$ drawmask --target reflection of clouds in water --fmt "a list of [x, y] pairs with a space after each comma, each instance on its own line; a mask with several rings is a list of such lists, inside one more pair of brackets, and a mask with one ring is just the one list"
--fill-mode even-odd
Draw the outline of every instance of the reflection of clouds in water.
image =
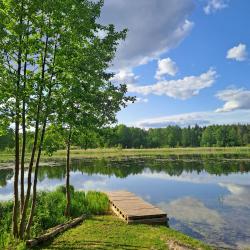
[[157, 205], [166, 211], [170, 220], [170, 226], [172, 226], [178, 230], [182, 231], [185, 233], [203, 240], [207, 242], [207, 243], [219, 245], [224, 247], [228, 247], [233, 245], [235, 239], [225, 236], [225, 227], [227, 223], [218, 212], [212, 209], [207, 207], [199, 200], [192, 197], [184, 197], [173, 201], [169, 203], [160, 203]]
[[169, 203], [165, 203], [163, 202], [158, 204], [161, 208], [167, 211], [168, 215], [170, 218], [172, 217], [178, 220], [189, 223], [189, 222], [194, 223], [201, 223], [210, 225], [218, 227], [222, 227], [224, 223], [223, 217], [222, 219], [220, 215], [217, 211], [216, 211], [206, 207], [202, 202], [194, 198], [190, 197], [185, 197], [173, 201]]
[[151, 201], [152, 198], [151, 195], [148, 194], [144, 196], [144, 199], [148, 201]]
[[[76, 190], [106, 190], [107, 178], [108, 177], [100, 175], [90, 176], [82, 173], [77, 171], [78, 172], [71, 172], [70, 177], [70, 181], [74, 186]], [[55, 189], [59, 186], [61, 185], [65, 185], [65, 180], [63, 179], [59, 179], [55, 178], [51, 179], [46, 177], [42, 181], [38, 181], [38, 189], [39, 191], [46, 190], [51, 191]], [[0, 188], [0, 200], [5, 201], [9, 200], [13, 198], [13, 185], [14, 177], [7, 181], [7, 185], [3, 188]], [[27, 187], [27, 172], [25, 175], [25, 190]]]
[[94, 175], [90, 176], [86, 174], [81, 174], [83, 173], [76, 171], [78, 172], [71, 173], [71, 183], [73, 183], [76, 190], [105, 190], [106, 188], [107, 182], [107, 178], [106, 176], [98, 175]]
[[[75, 190], [103, 190], [106, 184], [106, 177], [100, 175], [90, 176], [86, 174], [81, 174], [83, 173], [77, 171], [75, 172], [71, 172], [70, 175], [70, 183], [74, 186]], [[60, 185], [65, 185], [65, 180], [53, 179], [49, 179], [47, 178], [38, 184], [40, 190], [52, 190], [56, 187]]]
[[0, 201], [3, 200], [1, 201], [5, 201], [13, 199], [13, 178], [10, 180], [8, 180], [6, 186], [5, 186], [2, 188], [0, 188]]
[[224, 197], [223, 202], [225, 204], [234, 207], [245, 207], [250, 208], [250, 185], [240, 185], [225, 183], [220, 183], [219, 185], [223, 187], [227, 188], [230, 193], [230, 194]]
[[172, 220], [174, 227], [181, 231], [192, 230], [192, 232], [187, 234], [195, 236], [198, 232], [200, 238], [210, 243], [226, 247], [236, 247], [239, 249], [250, 249], [250, 230], [248, 223], [250, 212], [249, 208], [250, 198], [249, 186], [243, 186], [231, 184], [221, 184], [233, 193], [224, 198], [224, 203], [230, 204], [236, 206], [229, 209], [224, 208], [219, 212], [207, 207], [199, 200], [192, 197], [186, 197], [174, 200], [168, 203], [161, 202], [157, 205], [167, 212], [170, 219], [170, 226]]
[[197, 184], [202, 183], [202, 184], [207, 183], [213, 183], [218, 184], [223, 182], [224, 183], [233, 183], [238, 184], [245, 185], [249, 184], [250, 174], [250, 173], [241, 173], [243, 174], [236, 173], [225, 175], [219, 175], [221, 176], [216, 175], [212, 175], [208, 173], [205, 171], [203, 171], [199, 173], [192, 172], [192, 173], [184, 171], [182, 173], [180, 176], [171, 176], [163, 172], [157, 173], [153, 173], [146, 171], [139, 175], [146, 178], [153, 178], [167, 180], [184, 182], [199, 183]]
[[6, 201], [14, 199], [13, 198], [13, 194], [12, 193], [9, 193], [5, 194], [0, 194], [0, 201]]

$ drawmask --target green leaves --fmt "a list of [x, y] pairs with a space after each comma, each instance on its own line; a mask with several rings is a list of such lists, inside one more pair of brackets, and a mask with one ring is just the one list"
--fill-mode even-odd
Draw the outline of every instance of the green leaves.
[[[15, 123], [15, 184], [14, 229], [16, 237], [18, 235], [17, 222], [19, 160], [20, 156], [19, 134], [22, 127], [22, 149], [27, 145], [26, 136], [26, 131], [34, 131], [33, 143], [32, 150], [29, 167], [27, 192], [22, 212], [19, 237], [23, 237], [31, 186], [31, 175], [34, 161], [36, 160], [36, 171], [38, 167], [47, 124], [51, 128], [64, 128], [63, 133], [53, 133], [53, 129], [45, 137], [45, 149], [49, 155], [58, 149], [65, 139], [58, 140], [66, 137], [68, 128], [72, 132], [86, 129], [90, 131], [115, 122], [117, 113], [121, 108], [126, 106], [126, 102], [135, 99], [125, 96], [127, 90], [125, 85], [116, 85], [111, 82], [112, 73], [107, 73], [114, 56], [120, 40], [125, 39], [126, 31], [116, 32], [114, 25], [103, 26], [97, 23], [103, 4], [102, 0], [95, 3], [87, 0], [42, 0], [0, 0], [0, 123], [2, 133], [10, 124]], [[24, 167], [23, 161], [26, 150], [22, 150], [21, 160], [22, 158], [21, 171]], [[105, 33], [103, 37], [99, 36], [101, 32]]]

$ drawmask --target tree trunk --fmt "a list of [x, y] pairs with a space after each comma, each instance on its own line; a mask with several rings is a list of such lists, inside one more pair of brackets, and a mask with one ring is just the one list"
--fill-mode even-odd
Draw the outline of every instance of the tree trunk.
[[71, 228], [77, 225], [83, 221], [86, 216], [83, 215], [68, 222], [58, 225], [53, 228], [52, 228], [46, 233], [45, 234], [35, 238], [35, 239], [28, 240], [26, 241], [26, 245], [29, 247], [33, 247], [41, 243], [42, 243], [46, 242], [50, 240], [58, 234], [63, 232], [70, 228]]
[[50, 112], [51, 107], [50, 106], [51, 97], [53, 84], [52, 83], [55, 72], [54, 71], [56, 57], [57, 45], [57, 38], [56, 40], [54, 50], [54, 55], [52, 69], [53, 67], [53, 71], [51, 75], [49, 91], [47, 100], [46, 104], [47, 103], [46, 109], [42, 131], [41, 135], [40, 142], [37, 159], [36, 162], [34, 177], [33, 185], [33, 189], [32, 204], [29, 219], [25, 231], [28, 237], [29, 237], [30, 233], [30, 230], [33, 222], [33, 218], [35, 210], [36, 205], [37, 189], [37, 184], [38, 174], [40, 159], [43, 147], [44, 138], [46, 130], [47, 123], [47, 119]]
[[[38, 103], [36, 121], [35, 128], [34, 141], [31, 156], [28, 172], [27, 189], [26, 195], [22, 212], [21, 220], [20, 225], [20, 231], [19, 236], [22, 240], [24, 237], [25, 227], [27, 212], [28, 205], [30, 197], [32, 183], [31, 182], [32, 171], [34, 162], [35, 155], [37, 147], [38, 138], [39, 130], [40, 116], [42, 101], [42, 93], [44, 88], [43, 83], [40, 87], [39, 90], [38, 99]], [[42, 64], [42, 74], [41, 79], [42, 77], [42, 82], [44, 82], [45, 74], [45, 69], [46, 61], [48, 46], [48, 36], [46, 37], [44, 54]]]
[[[15, 165], [14, 184], [14, 202], [12, 219], [13, 229], [12, 227], [14, 237], [18, 237], [18, 219], [19, 199], [18, 189], [19, 171], [19, 126], [20, 120], [19, 99], [18, 92], [19, 94], [20, 83], [18, 79], [17, 87], [16, 105], [16, 110], [15, 129]], [[17, 70], [20, 71], [22, 70]]]
[[43, 144], [46, 128], [47, 121], [47, 117], [46, 115], [43, 126], [42, 131], [40, 142], [37, 159], [36, 161], [34, 177], [33, 185], [33, 189], [32, 204], [29, 218], [25, 232], [29, 238], [30, 232], [30, 230], [33, 220], [34, 213], [36, 204], [37, 190], [37, 182], [40, 159], [43, 145]]
[[[25, 160], [26, 142], [26, 89], [27, 71], [27, 63], [28, 49], [27, 49], [25, 54], [24, 73], [23, 94], [22, 107], [22, 133], [23, 131], [22, 138], [22, 146], [21, 165], [21, 181], [20, 185], [21, 189], [20, 199], [21, 201], [20, 208], [20, 212], [21, 214], [23, 209], [24, 203], [24, 168]], [[26, 43], [28, 40], [28, 34], [26, 37]], [[28, 24], [29, 26], [29, 23]]]
[[66, 201], [65, 216], [69, 217], [70, 215], [70, 205], [71, 201], [70, 190], [70, 154], [71, 140], [72, 132], [70, 127], [67, 143], [67, 152], [66, 169]]
[[[21, 79], [22, 57], [22, 34], [20, 34], [19, 39], [19, 48], [17, 66], [17, 72], [16, 93], [15, 114], [15, 164], [14, 185], [14, 201], [12, 219], [12, 229], [13, 235], [16, 239], [18, 236], [18, 221], [19, 199], [18, 185], [19, 177], [19, 162], [20, 158], [19, 139], [20, 114], [20, 83]], [[22, 25], [23, 21], [23, 17], [21, 13], [20, 20], [20, 25]], [[23, 9], [23, 1], [22, 3], [22, 11]]]
[[[30, 230], [33, 220], [34, 213], [36, 204], [37, 190], [37, 184], [38, 174], [40, 159], [42, 151], [44, 139], [47, 123], [47, 119], [49, 111], [49, 107], [47, 106], [45, 114], [43, 126], [41, 135], [39, 148], [36, 162], [35, 169], [33, 185], [33, 189], [32, 204], [29, 219], [27, 225], [26, 230], [25, 230], [28, 236], [30, 235]], [[50, 87], [48, 95], [48, 99], [47, 103], [50, 101], [52, 89]]]

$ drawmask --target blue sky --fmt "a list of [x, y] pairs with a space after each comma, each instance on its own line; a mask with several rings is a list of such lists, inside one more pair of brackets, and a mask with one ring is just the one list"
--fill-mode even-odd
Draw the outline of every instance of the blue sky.
[[127, 27], [129, 31], [126, 41], [120, 44], [112, 69], [117, 73], [113, 81], [128, 83], [129, 95], [136, 95], [139, 100], [118, 113], [118, 121], [131, 126], [150, 127], [162, 127], [174, 124], [182, 126], [193, 125], [197, 123], [201, 125], [236, 123], [250, 123], [250, 36], [249, 21], [250, 1], [240, 0], [159, 0], [152, 1], [146, 0], [106, 0], [101, 19], [102, 23], [114, 23], [118, 29]]

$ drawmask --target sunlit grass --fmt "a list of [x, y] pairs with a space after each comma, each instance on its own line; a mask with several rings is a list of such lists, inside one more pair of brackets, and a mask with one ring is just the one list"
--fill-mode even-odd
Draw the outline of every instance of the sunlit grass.
[[[37, 199], [36, 208], [34, 216], [33, 223], [31, 230], [31, 237], [37, 236], [41, 234], [46, 230], [57, 225], [65, 222], [70, 219], [64, 216], [65, 205], [66, 203], [65, 190], [65, 186], [60, 186], [54, 191], [50, 192], [42, 191], [37, 194]], [[78, 217], [84, 215], [88, 216], [95, 215], [106, 214], [109, 209], [109, 204], [108, 197], [104, 193], [93, 191], [86, 192], [82, 191], [74, 191], [73, 187], [71, 187], [71, 203], [70, 210], [71, 218]], [[13, 239], [11, 237], [11, 224], [13, 203], [11, 200], [7, 202], [0, 202], [0, 249], [15, 249], [12, 244]]]
[[[165, 148], [143, 149], [125, 149], [113, 148], [105, 149], [107, 148], [102, 149], [74, 150], [73, 149], [71, 153], [72, 157], [86, 157], [90, 158], [97, 157], [97, 158], [102, 157], [137, 156], [141, 156], [174, 155], [197, 154], [231, 154], [250, 155], [250, 147], [197, 147], [195, 148]], [[53, 157], [60, 157], [65, 155], [65, 150], [60, 150], [55, 153]]]
[[56, 238], [52, 242], [48, 242], [45, 246], [38, 247], [38, 249], [56, 249], [60, 250], [67, 249], [130, 249], [168, 249], [168, 242], [178, 242], [178, 244], [187, 246], [193, 249], [210, 249], [210, 247], [203, 243], [165, 226], [155, 226], [138, 224], [136, 225], [128, 225], [114, 216], [96, 216], [86, 220], [81, 225], [66, 232]]
[[[250, 157], [250, 147], [199, 147], [193, 148], [189, 147], [187, 148], [165, 148], [143, 149], [131, 149], [111, 148], [107, 148], [89, 149], [85, 150], [81, 149], [75, 149], [71, 151], [71, 158], [99, 158], [118, 157], [116, 158], [123, 157], [145, 157], [177, 155], [222, 155], [226, 154], [231, 155], [238, 155], [244, 157]], [[42, 157], [42, 161], [46, 161], [62, 159], [66, 157], [66, 150], [59, 150], [51, 156], [43, 155]], [[0, 152], [0, 160], [1, 166], [6, 166], [10, 163], [14, 161], [14, 154]], [[25, 158], [29, 159], [29, 154], [27, 154]]]

